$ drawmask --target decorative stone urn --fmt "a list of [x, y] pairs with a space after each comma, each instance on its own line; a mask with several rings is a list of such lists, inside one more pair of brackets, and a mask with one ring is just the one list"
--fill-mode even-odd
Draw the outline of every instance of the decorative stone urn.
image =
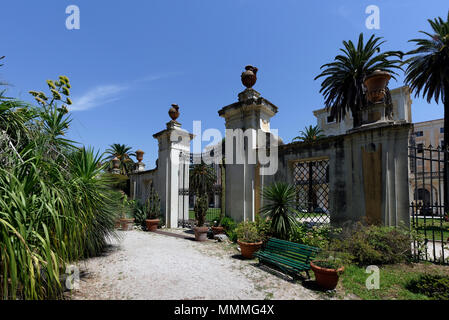
[[112, 173], [116, 174], [120, 174], [120, 161], [116, 156], [113, 160], [112, 158], [112, 164], [113, 166]]
[[385, 96], [388, 83], [391, 78], [390, 73], [381, 70], [377, 70], [364, 78], [364, 84], [367, 90], [366, 94], [369, 102], [373, 103], [377, 103], [381, 101]]
[[136, 151], [136, 158], [140, 164], [141, 161], [142, 163], [143, 157], [143, 156], [145, 152], [139, 149], [139, 150]]
[[179, 110], [179, 106], [176, 104], [172, 104], [172, 106], [169, 110], [169, 116], [171, 117], [172, 121], [176, 121], [180, 114]]
[[245, 67], [245, 70], [247, 70], [243, 72], [241, 76], [241, 80], [243, 85], [248, 88], [252, 88], [255, 84], [257, 80], [257, 76], [258, 68], [249, 65]]

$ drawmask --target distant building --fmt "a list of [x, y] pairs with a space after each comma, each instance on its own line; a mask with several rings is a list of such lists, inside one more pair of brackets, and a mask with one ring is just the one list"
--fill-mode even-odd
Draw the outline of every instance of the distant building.
[[444, 137], [444, 119], [437, 119], [428, 121], [420, 122], [414, 124], [414, 133], [410, 141], [410, 145], [417, 147], [410, 150], [416, 155], [416, 160], [411, 159], [410, 164], [410, 178], [411, 192], [410, 199], [417, 201], [422, 204], [427, 204], [444, 203], [443, 200], [438, 198], [439, 194], [443, 195], [443, 171], [444, 167], [443, 158], [443, 152], [431, 151], [439, 147], [443, 147]]
[[[326, 111], [326, 107], [318, 110], [312, 111], [317, 119], [317, 126], [323, 130], [323, 134], [327, 136], [332, 136], [344, 134], [349, 130], [353, 128], [353, 120], [350, 110], [346, 115], [343, 120], [339, 123], [329, 115], [329, 111]], [[412, 122], [411, 106], [412, 102], [410, 95], [410, 90], [408, 86], [403, 86], [398, 88], [390, 90], [393, 104], [393, 121], [399, 121]]]

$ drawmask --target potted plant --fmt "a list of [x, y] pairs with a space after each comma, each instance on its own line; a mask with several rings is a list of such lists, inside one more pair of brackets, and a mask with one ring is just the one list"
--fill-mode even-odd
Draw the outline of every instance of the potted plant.
[[147, 218], [145, 221], [146, 225], [146, 230], [152, 232], [156, 231], [160, 222], [160, 199], [156, 191], [152, 186], [150, 192], [150, 193], [145, 205], [145, 209]]
[[207, 239], [207, 234], [209, 230], [209, 228], [204, 226], [205, 218], [208, 208], [208, 198], [207, 194], [203, 194], [197, 198], [194, 208], [195, 216], [197, 222], [197, 226], [194, 228], [195, 240], [198, 241], [206, 241]]
[[189, 188], [195, 192], [196, 198], [194, 209], [197, 224], [194, 230], [195, 236], [195, 240], [199, 241], [203, 241], [207, 240], [207, 235], [209, 228], [204, 226], [206, 214], [209, 207], [209, 200], [208, 193], [212, 190], [216, 180], [216, 172], [212, 167], [202, 162], [200, 164], [196, 164], [190, 172]]
[[222, 219], [218, 219], [220, 220], [214, 221], [214, 225], [211, 228], [212, 231], [214, 235], [223, 234], [224, 234], [224, 228], [221, 224]]
[[130, 202], [124, 192], [121, 192], [123, 196], [122, 199], [122, 212], [120, 220], [120, 225], [122, 230], [124, 231], [128, 231], [133, 229], [135, 219], [132, 216], [132, 211]]
[[239, 244], [242, 256], [246, 258], [250, 259], [254, 258], [253, 254], [260, 249], [263, 243], [256, 224], [257, 223], [245, 221], [239, 224], [236, 229], [237, 237], [237, 243]]
[[315, 275], [316, 283], [322, 288], [328, 290], [334, 290], [338, 283], [340, 274], [344, 272], [344, 263], [345, 259], [343, 257], [339, 256], [337, 252], [322, 251], [317, 257], [316, 259], [310, 262], [311, 268]]

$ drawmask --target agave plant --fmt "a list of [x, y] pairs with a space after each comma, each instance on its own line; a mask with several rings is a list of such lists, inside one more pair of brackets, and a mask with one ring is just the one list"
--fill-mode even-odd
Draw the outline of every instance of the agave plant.
[[297, 225], [296, 217], [298, 213], [296, 209], [296, 191], [294, 186], [281, 182], [277, 182], [264, 188], [262, 192], [263, 198], [266, 203], [261, 209], [260, 213], [265, 217], [268, 217], [271, 221], [271, 233], [275, 236], [281, 239], [288, 240], [288, 239], [293, 227]]
[[293, 137], [293, 141], [298, 140], [298, 141], [307, 142], [312, 142], [316, 141], [325, 137], [322, 130], [317, 126], [314, 126], [314, 128], [311, 124], [309, 127], [305, 127], [305, 131], [300, 131], [300, 135], [294, 138]]
[[[401, 60], [403, 53], [399, 51], [387, 51], [380, 54], [380, 47], [385, 41], [373, 34], [365, 44], [363, 34], [361, 33], [356, 47], [352, 41], [343, 41], [344, 48], [339, 50], [344, 54], [337, 55], [333, 62], [325, 64], [320, 68], [325, 70], [314, 79], [324, 78], [321, 84], [320, 94], [321, 92], [325, 99], [325, 106], [330, 112], [330, 116], [339, 122], [343, 119], [347, 112], [351, 111], [354, 121], [354, 127], [358, 127], [361, 123], [359, 114], [361, 110], [367, 106], [367, 102], [363, 85], [364, 78], [376, 70], [385, 71], [391, 73], [393, 80], [397, 74], [395, 70], [400, 68]], [[388, 91], [387, 93], [387, 104], [391, 98]], [[393, 59], [398, 56], [400, 59]]]

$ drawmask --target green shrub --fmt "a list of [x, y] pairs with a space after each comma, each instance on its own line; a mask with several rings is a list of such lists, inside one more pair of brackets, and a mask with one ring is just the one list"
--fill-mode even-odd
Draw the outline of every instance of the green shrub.
[[270, 219], [261, 217], [260, 215], [256, 215], [255, 222], [255, 226], [256, 224], [257, 231], [261, 239], [264, 243], [268, 241], [269, 237], [271, 237], [272, 233], [271, 230], [271, 225], [272, 223]]
[[449, 277], [441, 275], [435, 274], [422, 274], [416, 279], [412, 280], [407, 284], [406, 288], [412, 292], [417, 293], [423, 294], [433, 299], [440, 300], [449, 300]]
[[329, 225], [317, 226], [310, 227], [303, 223], [298, 223], [292, 230], [290, 236], [289, 241], [301, 244], [322, 248], [328, 247], [331, 236], [339, 233], [340, 229], [331, 228]]
[[135, 200], [131, 202], [132, 211], [132, 215], [135, 220], [135, 224], [142, 227], [143, 228], [145, 228], [146, 224], [145, 222], [146, 218], [146, 214], [144, 204], [139, 200]]
[[239, 223], [235, 231], [237, 235], [237, 239], [243, 242], [249, 243], [253, 243], [261, 241], [261, 237], [258, 230], [257, 226], [255, 222], [245, 221], [240, 223]]
[[411, 261], [412, 257], [411, 252], [411, 242], [417, 236], [405, 227], [395, 227], [377, 226], [373, 225], [367, 226], [358, 223], [355, 229], [350, 230], [342, 239], [334, 241], [331, 243], [333, 249], [347, 252], [354, 257], [354, 261], [360, 265], [368, 265], [375, 264], [379, 265], [386, 264], [392, 264]]

